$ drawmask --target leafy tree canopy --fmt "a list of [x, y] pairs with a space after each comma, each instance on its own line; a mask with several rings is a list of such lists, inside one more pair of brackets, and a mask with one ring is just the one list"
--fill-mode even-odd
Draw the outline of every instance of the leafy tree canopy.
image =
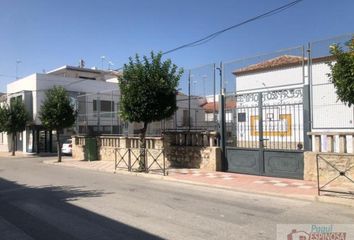
[[119, 86], [122, 94], [121, 103], [121, 116], [126, 120], [133, 122], [144, 122], [146, 124], [154, 121], [158, 121], [170, 117], [177, 110], [176, 101], [176, 89], [183, 70], [178, 68], [175, 64], [172, 64], [171, 60], [162, 61], [162, 56], [161, 52], [155, 55], [152, 51], [149, 59], [145, 55], [142, 60], [137, 54], [134, 59], [130, 57], [129, 63], [124, 65], [123, 71], [123, 75], [119, 80]]
[[17, 98], [12, 98], [9, 105], [6, 104], [2, 107], [1, 108], [0, 112], [1, 130], [2, 130], [8, 133], [15, 133], [20, 132], [25, 130], [26, 126], [27, 123], [29, 119], [29, 115], [21, 99]]
[[57, 142], [58, 162], [61, 162], [61, 151], [60, 134], [60, 130], [70, 127], [75, 123], [76, 115], [74, 108], [71, 103], [66, 90], [60, 86], [55, 86], [46, 92], [45, 99], [42, 104], [39, 116], [43, 126], [47, 129], [52, 130], [56, 130]]
[[4, 132], [5, 131], [5, 127], [4, 127], [6, 119], [6, 111], [4, 107], [2, 106], [0, 106], [0, 132]]
[[24, 131], [29, 120], [29, 115], [21, 99], [17, 97], [10, 99], [10, 105], [6, 104], [0, 107], [0, 131], [3, 131], [9, 133], [7, 134], [12, 134], [12, 155], [14, 156], [15, 154], [16, 146], [15, 142], [17, 133], [20, 132]]
[[338, 44], [331, 45], [330, 52], [335, 58], [335, 62], [329, 64], [332, 73], [328, 74], [331, 81], [336, 89], [336, 93], [339, 99], [350, 107], [354, 104], [354, 35], [353, 38], [345, 44], [348, 49], [344, 50], [343, 47]]
[[43, 126], [47, 129], [53, 129], [60, 130], [65, 128], [70, 127], [75, 123], [76, 114], [74, 108], [71, 103], [66, 91], [64, 87], [59, 86], [55, 86], [46, 92], [45, 99], [42, 104], [39, 115], [41, 121]]

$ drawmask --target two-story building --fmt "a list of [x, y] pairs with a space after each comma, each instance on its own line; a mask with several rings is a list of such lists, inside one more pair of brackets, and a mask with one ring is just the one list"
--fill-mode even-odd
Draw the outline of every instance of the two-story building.
[[[45, 98], [45, 91], [55, 86], [62, 86], [67, 90], [73, 105], [78, 111], [78, 119], [76, 125], [72, 128], [66, 129], [62, 135], [63, 139], [68, 138], [75, 133], [93, 133], [97, 131], [113, 133], [118, 132], [121, 127], [117, 114], [111, 114], [112, 111], [116, 113], [119, 99], [119, 92], [117, 82], [117, 77], [120, 73], [113, 71], [106, 71], [81, 67], [65, 66], [45, 73], [36, 73], [12, 82], [7, 85], [7, 102], [16, 97], [22, 99], [29, 113], [31, 120], [24, 132], [18, 134], [17, 141], [17, 151], [22, 151], [26, 153], [41, 152], [56, 152], [56, 134], [52, 131], [48, 131], [42, 127], [39, 117], [40, 108], [42, 103]], [[11, 146], [7, 145], [7, 141], [0, 142], [1, 150], [10, 150]], [[6, 134], [2, 133], [2, 139], [6, 138]], [[110, 112], [110, 114], [105, 115], [105, 112]]]

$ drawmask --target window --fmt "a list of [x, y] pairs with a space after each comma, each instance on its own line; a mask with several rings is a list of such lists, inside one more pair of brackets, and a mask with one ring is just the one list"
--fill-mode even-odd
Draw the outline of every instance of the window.
[[93, 100], [93, 110], [94, 112], [98, 111], [97, 106], [97, 101], [101, 102], [100, 103], [100, 112], [110, 112], [114, 111], [114, 103], [113, 101], [97, 100]]
[[83, 79], [92, 80], [96, 80], [96, 78], [95, 77], [91, 77], [79, 76], [79, 78]]
[[10, 98], [10, 104], [14, 101], [18, 100], [16, 101], [22, 101], [22, 96], [21, 95], [19, 96]]
[[246, 122], [246, 113], [238, 113], [238, 122]]
[[208, 122], [213, 122], [214, 120], [214, 113], [205, 113], [205, 121]]
[[232, 112], [227, 111], [225, 114], [225, 119], [226, 123], [231, 123], [233, 120], [233, 116]]

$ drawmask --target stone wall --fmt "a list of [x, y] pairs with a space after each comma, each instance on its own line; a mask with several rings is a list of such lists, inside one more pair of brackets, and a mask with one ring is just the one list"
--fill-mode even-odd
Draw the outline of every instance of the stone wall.
[[85, 137], [81, 136], [73, 136], [72, 139], [72, 155], [73, 159], [78, 160], [85, 160], [85, 153], [84, 149], [85, 143]]
[[187, 131], [177, 131], [175, 132], [170, 132], [165, 134], [166, 156], [170, 163], [171, 167], [180, 168], [196, 168], [213, 171], [221, 171], [221, 152], [218, 146], [218, 138], [216, 132]]
[[171, 146], [167, 148], [167, 158], [173, 168], [198, 168], [206, 170], [217, 171], [221, 171], [221, 152], [219, 147], [210, 147], [188, 146]]
[[[321, 182], [327, 182], [333, 179], [339, 175], [339, 172], [334, 168], [336, 168], [340, 171], [346, 171], [346, 176], [350, 178], [354, 181], [354, 154], [327, 153], [305, 152], [304, 159], [304, 180], [317, 181], [317, 159], [318, 157], [319, 169], [319, 176]], [[342, 176], [335, 180], [337, 182], [350, 182], [350, 180]]]
[[[146, 137], [146, 157], [148, 165], [153, 169], [163, 167], [189, 168], [197, 168], [215, 171], [221, 170], [221, 153], [220, 148], [216, 146], [218, 140], [215, 133], [203, 132], [179, 132], [169, 133], [162, 137]], [[139, 137], [111, 136], [97, 136], [97, 146], [98, 160], [110, 160], [118, 163], [118, 167], [127, 168], [127, 165], [133, 165], [133, 168], [138, 167], [138, 158], [140, 154], [139, 143]], [[73, 139], [73, 158], [79, 160], [85, 160], [84, 148], [85, 144], [85, 137], [76, 135]]]
[[[348, 150], [353, 148], [350, 145], [354, 144], [354, 141], [347, 141], [351, 139], [354, 133], [350, 132], [312, 132], [308, 134], [312, 137], [313, 145], [313, 152], [304, 152], [304, 180], [317, 181], [317, 175], [319, 175], [320, 185], [328, 182], [337, 177], [339, 177], [330, 184], [340, 184], [349, 185], [354, 189], [354, 184], [350, 180], [354, 181], [354, 155], [351, 149], [350, 154]], [[338, 176], [341, 172], [345, 172], [345, 176]], [[317, 170], [317, 159], [318, 161], [318, 173]]]

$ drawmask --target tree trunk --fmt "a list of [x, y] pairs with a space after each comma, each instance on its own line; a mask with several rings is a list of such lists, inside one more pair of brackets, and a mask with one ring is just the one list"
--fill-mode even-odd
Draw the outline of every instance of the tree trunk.
[[16, 145], [15, 141], [16, 137], [16, 133], [12, 133], [12, 156], [15, 156]]
[[146, 142], [145, 138], [146, 136], [146, 132], [148, 124], [147, 122], [144, 122], [144, 125], [142, 129], [141, 128], [140, 141], [140, 156], [139, 167], [139, 171], [147, 171], [148, 165], [147, 167], [146, 154]]
[[57, 150], [58, 158], [58, 162], [61, 162], [61, 146], [60, 139], [60, 135], [59, 131], [61, 131], [57, 129], [56, 131], [57, 141]]

